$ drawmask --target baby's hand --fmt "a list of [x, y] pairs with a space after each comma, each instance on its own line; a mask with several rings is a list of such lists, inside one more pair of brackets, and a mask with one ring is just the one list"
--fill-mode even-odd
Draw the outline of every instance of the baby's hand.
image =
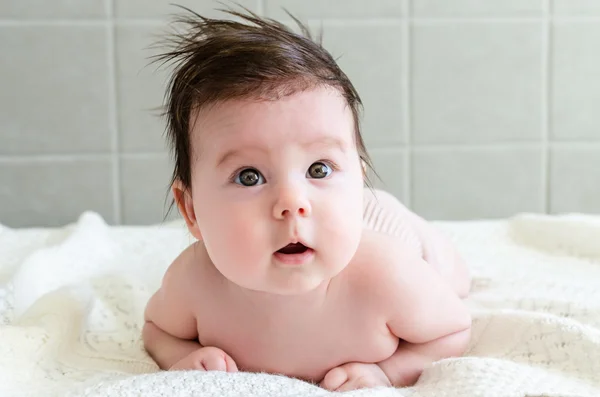
[[189, 370], [212, 371], [216, 371], [237, 372], [238, 369], [233, 359], [221, 349], [214, 347], [202, 347], [186, 356], [169, 368], [169, 370]]
[[351, 362], [332, 369], [327, 373], [319, 385], [328, 390], [340, 392], [363, 388], [371, 388], [381, 386], [391, 386], [391, 383], [382, 369], [376, 364], [370, 364], [355, 362]]

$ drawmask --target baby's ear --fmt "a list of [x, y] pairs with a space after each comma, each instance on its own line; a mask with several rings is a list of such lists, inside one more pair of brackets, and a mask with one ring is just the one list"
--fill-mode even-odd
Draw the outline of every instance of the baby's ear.
[[202, 236], [197, 222], [191, 192], [180, 180], [176, 180], [172, 186], [172, 192], [179, 211], [185, 220], [189, 231], [197, 240], [202, 240]]

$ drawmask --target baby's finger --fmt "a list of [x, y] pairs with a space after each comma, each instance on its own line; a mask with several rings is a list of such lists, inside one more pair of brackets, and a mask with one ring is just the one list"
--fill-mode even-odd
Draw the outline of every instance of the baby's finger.
[[328, 390], [335, 391], [345, 383], [348, 379], [348, 375], [345, 369], [338, 367], [334, 368], [327, 373], [324, 378], [320, 384], [320, 386]]
[[355, 390], [360, 388], [355, 379], [352, 379], [345, 382], [333, 391], [338, 392], [343, 392]]
[[237, 366], [235, 362], [229, 355], [225, 355], [225, 360], [226, 368], [227, 372], [237, 372], [238, 370]]
[[183, 359], [171, 366], [168, 370], [171, 371], [189, 370], [191, 369], [200, 371], [204, 371], [205, 369], [201, 360], [190, 360], [189, 357]]
[[204, 358], [203, 357], [202, 363], [204, 367], [207, 371], [226, 371], [227, 369], [225, 360], [222, 356], [210, 355]]
[[355, 390], [355, 389], [372, 388], [383, 386], [388, 386], [374, 378], [367, 376], [360, 376], [349, 380], [345, 383], [338, 389], [335, 391], [341, 392]]

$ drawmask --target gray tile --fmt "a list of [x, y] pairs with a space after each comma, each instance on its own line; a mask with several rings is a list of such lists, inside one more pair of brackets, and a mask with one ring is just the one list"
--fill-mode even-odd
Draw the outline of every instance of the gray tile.
[[502, 17], [513, 16], [517, 17], [538, 16], [543, 14], [543, 0], [514, 0], [492, 1], [470, 0], [411, 0], [412, 11], [412, 15], [419, 17]]
[[370, 0], [367, 6], [364, 0], [345, 0], [343, 3], [334, 1], [312, 0], [265, 0], [265, 14], [271, 17], [278, 18], [289, 18], [284, 9], [288, 10], [293, 15], [301, 20], [311, 19], [334, 18], [358, 18], [381, 17], [399, 17], [403, 15], [404, 0]]
[[407, 197], [407, 193], [404, 188], [407, 163], [406, 149], [394, 148], [392, 149], [374, 149], [369, 151], [374, 164], [374, 168], [379, 178], [376, 177], [372, 172], [368, 174], [373, 187], [384, 190], [392, 194], [402, 202], [406, 202]]
[[417, 143], [484, 143], [514, 141], [538, 141], [541, 136], [541, 40], [542, 34], [541, 23], [508, 23], [494, 24], [453, 22], [441, 24], [418, 23], [414, 28], [413, 57], [412, 61], [413, 141]]
[[543, 212], [542, 171], [541, 148], [515, 148], [501, 149], [496, 148], [478, 149], [416, 149], [413, 154], [412, 171], [412, 207], [416, 212], [429, 219], [452, 220], [460, 220], [484, 218], [501, 218], [511, 216], [519, 212]]
[[[159, 223], [164, 219], [171, 201], [169, 185], [173, 167], [167, 154], [162, 155], [151, 155], [121, 156], [121, 172], [122, 212], [123, 224], [138, 224], [143, 225]], [[175, 206], [167, 219], [173, 219], [179, 215]]]
[[402, 83], [401, 73], [403, 72], [401, 48], [402, 25], [399, 23], [379, 25], [345, 25], [329, 24], [325, 23], [323, 29], [323, 44], [338, 61], [340, 66], [349, 77], [357, 89], [363, 101], [364, 107], [362, 130], [366, 143], [372, 146], [379, 146], [391, 143], [401, 143], [406, 140], [401, 126], [405, 117], [402, 113], [401, 98], [400, 92], [405, 88]]
[[600, 53], [597, 46], [600, 41], [600, 23], [580, 22], [578, 23], [556, 23], [554, 30], [554, 47], [551, 52], [552, 56], [551, 74], [551, 138], [562, 141], [584, 139], [600, 140], [600, 114], [597, 109], [600, 102]]
[[0, 2], [0, 18], [62, 18], [93, 18], [106, 16], [106, 0], [88, 0], [84, 1], [78, 0], [22, 0], [20, 1], [4, 1]]
[[158, 41], [159, 26], [117, 25], [116, 32], [117, 46], [117, 92], [119, 109], [118, 113], [119, 119], [120, 149], [125, 152], [146, 151], [164, 151], [166, 144], [163, 135], [165, 127], [165, 121], [161, 114], [163, 101], [168, 81], [168, 68], [161, 68], [156, 64], [152, 64], [150, 57], [160, 52], [148, 47]]
[[108, 159], [88, 160], [33, 160], [25, 159], [17, 161], [0, 160], [0, 223], [15, 227], [51, 227], [64, 225], [76, 221], [84, 211], [96, 211], [108, 222], [114, 222], [113, 213], [112, 162]]
[[600, 15], [600, 2], [597, 0], [552, 0], [553, 13], [558, 16], [596, 16]]
[[577, 147], [561, 146], [553, 147], [550, 152], [550, 212], [555, 213], [580, 212], [600, 214], [600, 146], [595, 145], [590, 147], [581, 146]]
[[22, 26], [1, 26], [0, 31], [0, 50], [3, 55], [0, 68], [3, 84], [0, 94], [0, 135], [2, 140], [0, 154], [106, 152], [110, 147], [109, 118], [109, 100], [107, 68], [106, 30], [102, 27], [84, 26]]
[[[131, 18], [169, 19], [172, 14], [178, 14], [184, 12], [182, 9], [173, 5], [174, 4], [180, 5], [189, 8], [193, 11], [207, 17], [215, 17], [220, 18], [225, 17], [225, 14], [217, 10], [226, 8], [222, 4], [229, 6], [234, 4], [234, 2], [221, 2], [210, 0], [180, 0], [175, 2], [160, 0], [115, 0], [115, 13], [116, 17]], [[238, 0], [235, 2], [255, 12], [258, 10], [259, 0]], [[239, 10], [239, 8], [234, 6], [234, 9]]]

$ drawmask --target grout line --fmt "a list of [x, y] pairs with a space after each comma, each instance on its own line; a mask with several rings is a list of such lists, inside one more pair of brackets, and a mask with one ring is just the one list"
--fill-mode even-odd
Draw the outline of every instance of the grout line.
[[408, 208], [412, 208], [413, 201], [412, 164], [412, 86], [412, 71], [411, 67], [412, 55], [412, 26], [409, 22], [411, 16], [409, 0], [405, 0], [403, 6], [403, 13], [406, 19], [402, 29], [403, 36], [401, 53], [402, 57], [402, 66], [404, 71], [401, 75], [403, 80], [402, 83], [403, 87], [401, 100], [402, 104], [402, 111], [404, 116], [402, 126], [405, 136], [405, 144], [407, 148], [405, 152], [404, 169], [405, 171], [403, 175], [404, 205]]
[[114, 4], [110, 1], [112, 0], [105, 0], [103, 1], [104, 5], [105, 17], [108, 21], [108, 19], [112, 19], [114, 16], [114, 11], [113, 13]]
[[106, 18], [101, 18], [97, 19], [71, 19], [73, 20], [65, 19], [18, 19], [12, 20], [0, 19], [0, 26], [18, 27], [47, 26], [67, 26], [71, 27], [88, 26], [104, 26], [106, 23]]
[[[50, 154], [32, 154], [8, 155], [0, 154], [0, 163], [11, 163], [34, 162], [58, 162], [81, 161], [100, 161], [113, 160], [115, 156], [111, 149], [111, 152], [105, 153], [88, 153], [66, 154], [58, 154], [54, 153]], [[167, 150], [163, 152], [117, 152], [117, 156], [121, 159], [161, 159], [170, 154]]]
[[534, 22], [543, 22], [547, 21], [558, 22], [596, 22], [600, 21], [600, 15], [596, 16], [554, 16], [544, 11], [544, 14], [539, 16], [525, 17], [412, 17], [411, 20], [417, 23], [428, 24], [462, 23], [511, 23]]
[[404, 0], [403, 9], [403, 16], [408, 19], [413, 19], [414, 17], [414, 1], [416, 0]]
[[122, 200], [120, 177], [120, 171], [121, 167], [119, 153], [119, 134], [118, 111], [116, 64], [117, 57], [116, 50], [115, 24], [114, 21], [114, 0], [106, 0], [108, 20], [106, 25], [107, 33], [107, 57], [108, 61], [109, 93], [109, 128], [111, 132], [111, 150], [113, 164], [112, 175], [114, 223], [119, 224], [122, 222]]
[[400, 16], [399, 17], [379, 18], [357, 18], [353, 17], [343, 18], [306, 18], [309, 23], [322, 23], [335, 26], [341, 25], [356, 26], [382, 26], [397, 25], [403, 22], [408, 18]]
[[398, 152], [404, 152], [408, 150], [407, 146], [403, 145], [397, 145], [391, 144], [387, 146], [376, 146], [372, 145], [368, 146], [369, 153], [377, 153], [382, 154]]
[[263, 16], [265, 16], [265, 0], [258, 0], [257, 7], [257, 11], [258, 15]]
[[164, 158], [164, 157], [169, 155], [169, 151], [165, 151], [161, 152], [120, 152], [119, 155], [121, 158], [132, 159], [151, 159]]
[[587, 149], [596, 150], [600, 149], [600, 139], [595, 141], [548, 141], [548, 147], [553, 149], [556, 148], [579, 149]]
[[[417, 145], [413, 144], [410, 148], [404, 145], [374, 146], [369, 146], [369, 153], [374, 154], [382, 154], [398, 152], [403, 152], [407, 153], [410, 150], [419, 152], [436, 151], [463, 150], [492, 150], [533, 149], [540, 147], [540, 143], [531, 142], [525, 143], [492, 143], [482, 144], [439, 144]], [[100, 161], [111, 160], [115, 157], [112, 151], [103, 153], [65, 153], [59, 154], [55, 153], [49, 154], [0, 154], [0, 163], [45, 162], [88, 161]], [[547, 144], [549, 148], [584, 150], [600, 150], [600, 140], [580, 140], [578, 141], [548, 141]], [[155, 159], [162, 158], [169, 155], [169, 151], [149, 151], [145, 152], [118, 152], [117, 155], [120, 159]]]
[[551, 12], [550, 7], [550, 0], [544, 0], [544, 5], [546, 17], [542, 25], [541, 56], [541, 102], [540, 106], [541, 110], [541, 144], [542, 154], [541, 158], [542, 198], [542, 209], [545, 214], [549, 213], [551, 200], [550, 193], [550, 172], [549, 149], [548, 145], [550, 129], [550, 112], [551, 100], [550, 96], [551, 92], [551, 43], [552, 37], [550, 21], [549, 20]]
[[[355, 17], [341, 18], [309, 18], [309, 20], [315, 20], [333, 24], [364, 25], [390, 24], [399, 23], [406, 19], [410, 19], [411, 23], [420, 24], [474, 23], [501, 23], [538, 22], [600, 22], [600, 15], [596, 16], [560, 16], [547, 15], [538, 17], [410, 17], [406, 16], [384, 17], [371, 17], [359, 18]], [[87, 26], [91, 25], [102, 26], [106, 23], [106, 18], [100, 16], [99, 18], [75, 19], [4, 19], [0, 18], [0, 26], [22, 27], [33, 26]], [[169, 21], [164, 19], [156, 18], [117, 18], [111, 15], [107, 18], [117, 25], [122, 24], [143, 25], [147, 24], [158, 25], [166, 25]], [[258, 11], [264, 12], [264, 0], [259, 3]], [[106, 7], [112, 8], [112, 4]]]
[[120, 26], [124, 25], [137, 26], [168, 26], [171, 21], [170, 19], [129, 19], [117, 18], [113, 17], [112, 19], [115, 25]]
[[540, 141], [537, 142], [500, 142], [478, 143], [461, 143], [457, 144], [453, 143], [427, 144], [414, 144], [410, 147], [413, 152], [454, 150], [465, 150], [469, 151], [476, 150], [492, 150], [490, 151], [498, 150], [531, 149], [540, 148]]
[[431, 25], [463, 23], [470, 24], [495, 24], [518, 23], [522, 23], [543, 22], [543, 16], [537, 17], [410, 17], [411, 21], [415, 24], [422, 25]]
[[547, 17], [548, 21], [553, 22], [579, 22], [583, 23], [594, 22], [600, 22], [600, 15], [592, 16], [583, 16], [585, 15], [577, 16], [570, 16], [566, 15], [564, 16], [560, 16], [552, 15], [552, 6], [547, 7], [550, 11]]
[[0, 163], [14, 163], [37, 162], [58, 162], [81, 161], [97, 161], [112, 160], [112, 154], [108, 153], [100, 153], [66, 154], [52, 154], [42, 154], [20, 155], [0, 155]]

